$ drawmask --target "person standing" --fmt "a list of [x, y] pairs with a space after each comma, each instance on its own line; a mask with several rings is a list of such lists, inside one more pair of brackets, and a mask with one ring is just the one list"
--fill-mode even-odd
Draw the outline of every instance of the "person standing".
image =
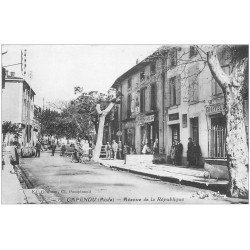
[[107, 144], [105, 148], [106, 153], [106, 157], [107, 159], [111, 159], [111, 149], [112, 149], [110, 144], [108, 141]]
[[198, 142], [194, 142], [193, 150], [194, 154], [194, 163], [195, 167], [199, 167], [200, 163], [201, 151], [201, 149]]
[[158, 138], [156, 138], [154, 143], [153, 146], [153, 154], [158, 154], [159, 152], [159, 145]]
[[52, 150], [52, 155], [50, 156], [54, 156], [55, 151], [56, 147], [55, 142], [52, 142], [51, 148]]
[[13, 171], [10, 171], [10, 173], [15, 174], [17, 173], [17, 169], [19, 165], [19, 157], [17, 149], [18, 149], [19, 143], [16, 141], [14, 141], [11, 146], [10, 151], [10, 163], [13, 167]]
[[122, 143], [120, 140], [118, 143], [118, 153], [119, 159], [122, 159], [122, 147], [123, 149]]
[[65, 156], [64, 155], [66, 151], [66, 147], [64, 143], [63, 143], [61, 147], [61, 156]]
[[173, 143], [171, 147], [170, 153], [170, 157], [173, 165], [175, 165], [175, 141], [173, 141]]
[[175, 164], [179, 166], [182, 165], [182, 158], [183, 146], [180, 141], [181, 140], [177, 140], [177, 143], [175, 151]]
[[187, 158], [188, 163], [188, 167], [191, 167], [194, 163], [194, 145], [191, 137], [189, 137], [188, 140], [189, 142], [188, 143]]
[[41, 145], [42, 144], [38, 141], [37, 141], [35, 146], [36, 150], [35, 157], [40, 157]]
[[115, 140], [113, 140], [112, 147], [114, 159], [115, 161], [117, 158], [118, 145]]

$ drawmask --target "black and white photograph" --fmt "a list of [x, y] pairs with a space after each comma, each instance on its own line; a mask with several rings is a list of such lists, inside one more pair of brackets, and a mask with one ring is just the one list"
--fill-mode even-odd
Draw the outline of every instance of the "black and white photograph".
[[249, 145], [248, 98], [249, 46], [244, 44], [112, 44], [3, 44], [1, 49], [2, 65], [2, 108], [1, 112], [2, 134], [1, 204], [201, 204], [248, 204], [248, 149]]

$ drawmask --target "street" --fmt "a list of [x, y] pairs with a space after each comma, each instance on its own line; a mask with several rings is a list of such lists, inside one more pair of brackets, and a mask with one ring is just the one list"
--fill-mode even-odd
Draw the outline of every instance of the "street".
[[65, 204], [72, 203], [76, 204], [85, 203], [107, 203], [111, 204], [116, 203], [142, 204], [149, 203], [155, 203], [162, 204], [171, 203], [175, 204], [180, 203], [233, 203], [226, 199], [222, 198], [206, 199], [198, 197], [196, 193], [213, 193], [213, 192], [192, 187], [171, 183], [164, 182], [154, 179], [125, 172], [113, 170], [95, 163], [84, 164], [78, 163], [71, 163], [70, 159], [66, 157], [61, 157], [57, 152], [54, 157], [48, 152], [42, 152], [40, 158], [22, 158], [21, 163], [21, 168], [23, 172], [28, 179], [32, 188], [32, 192], [43, 198], [41, 203], [58, 204]]

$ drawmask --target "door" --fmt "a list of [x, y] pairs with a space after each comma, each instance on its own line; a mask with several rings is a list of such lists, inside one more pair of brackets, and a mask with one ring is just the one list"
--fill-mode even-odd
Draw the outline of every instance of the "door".
[[174, 125], [171, 126], [172, 130], [172, 143], [176, 140], [180, 140], [180, 125], [178, 124]]
[[199, 143], [199, 126], [198, 117], [195, 117], [190, 119], [191, 129], [191, 138], [192, 138], [194, 142]]

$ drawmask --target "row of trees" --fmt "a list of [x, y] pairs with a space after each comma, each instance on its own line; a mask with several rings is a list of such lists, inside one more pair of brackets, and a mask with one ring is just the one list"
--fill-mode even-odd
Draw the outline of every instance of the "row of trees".
[[[41, 136], [53, 136], [59, 138], [66, 137], [67, 139], [74, 138], [89, 138], [90, 134], [97, 134], [99, 129], [99, 114], [95, 107], [98, 105], [103, 109], [107, 107], [114, 97], [115, 93], [114, 90], [110, 90], [107, 94], [100, 93], [96, 91], [84, 92], [82, 88], [76, 86], [74, 90], [76, 98], [68, 102], [63, 101], [56, 103], [50, 103], [50, 108], [48, 109], [37, 111], [35, 112], [35, 116], [38, 121], [41, 125]], [[110, 122], [114, 116], [115, 109], [106, 116], [106, 122]]]

